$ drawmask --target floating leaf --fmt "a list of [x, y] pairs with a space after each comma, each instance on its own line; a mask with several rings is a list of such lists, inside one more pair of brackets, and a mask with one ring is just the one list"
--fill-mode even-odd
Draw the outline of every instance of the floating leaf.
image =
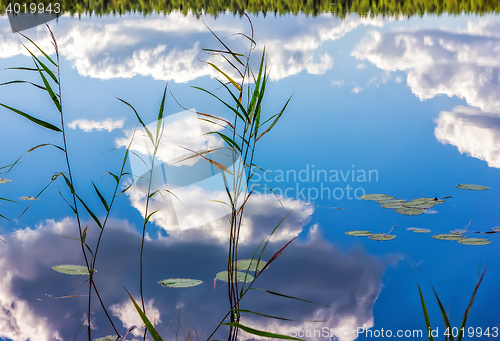
[[431, 231], [428, 229], [417, 228], [413, 227], [414, 228], [410, 228], [407, 230], [412, 230], [413, 232], [420, 233], [428, 233]]
[[103, 337], [93, 340], [96, 341], [117, 341], [119, 340], [119, 336], [115, 335], [110, 335]]
[[395, 203], [403, 203], [407, 202], [406, 200], [402, 199], [381, 199], [383, 200], [379, 200], [376, 202], [380, 204]]
[[380, 200], [388, 200], [393, 199], [396, 197], [392, 197], [386, 194], [365, 194], [360, 197], [360, 199], [365, 200], [377, 201]]
[[379, 241], [385, 241], [395, 239], [396, 237], [395, 235], [391, 235], [383, 233], [377, 233], [375, 234], [371, 234], [369, 237], [369, 239]]
[[[89, 272], [86, 266], [74, 265], [58, 265], [53, 267], [53, 270], [64, 274], [77, 275], [87, 275], [90, 273]], [[93, 270], [94, 272], [97, 270]]]
[[20, 200], [33, 201], [38, 200], [37, 198], [32, 196], [27, 196], [29, 197], [21, 197]]
[[373, 234], [369, 231], [357, 230], [353, 230], [355, 231], [349, 231], [345, 233], [346, 235], [355, 236], [369, 236]]
[[457, 241], [466, 238], [460, 234], [456, 233], [458, 234], [438, 234], [433, 236], [434, 239], [443, 240]]
[[168, 278], [170, 279], [165, 279], [157, 282], [161, 285], [164, 287], [179, 288], [181, 288], [192, 287], [197, 286], [203, 283], [203, 281], [194, 279], [180, 278]]
[[386, 208], [391, 209], [395, 208], [402, 207], [403, 202], [395, 202], [389, 201], [381, 205], [382, 208]]
[[[261, 260], [259, 261], [255, 259], [252, 262], [252, 259], [243, 259], [245, 260], [240, 260], [235, 263], [235, 266], [237, 270], [241, 270], [245, 271], [248, 269], [251, 271], [260, 271], [265, 267], [266, 263], [265, 261]], [[258, 267], [257, 265], [258, 262]]]
[[9, 179], [4, 178], [0, 178], [0, 184], [10, 183], [13, 182]]
[[413, 208], [399, 207], [395, 209], [396, 212], [401, 214], [408, 215], [419, 215], [423, 213], [424, 211], [423, 209], [417, 208]]
[[480, 185], [470, 184], [457, 184], [459, 185], [455, 186], [456, 188], [468, 190], [489, 190], [489, 187]]
[[457, 241], [459, 242], [457, 243], [468, 245], [485, 245], [493, 243], [489, 240], [481, 238], [465, 238]]
[[[252, 275], [237, 271], [234, 271], [233, 275], [233, 279], [235, 279], [240, 282], [245, 282], [245, 276], [246, 278], [246, 282], [254, 281], [252, 280], [254, 279]], [[227, 271], [222, 271], [218, 273], [217, 272], [216, 279], [226, 282], [229, 282], [229, 272]]]

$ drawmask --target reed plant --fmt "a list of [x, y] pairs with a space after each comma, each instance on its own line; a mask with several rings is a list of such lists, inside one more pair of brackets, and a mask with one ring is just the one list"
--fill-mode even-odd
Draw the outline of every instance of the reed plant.
[[[228, 199], [219, 203], [227, 208], [229, 225], [227, 271], [217, 276], [228, 283], [229, 310], [208, 338], [212, 337], [221, 326], [228, 326], [228, 341], [236, 341], [240, 330], [262, 337], [288, 339], [296, 338], [254, 329], [239, 323], [243, 313], [282, 319], [242, 308], [241, 301], [254, 284], [256, 279], [278, 258], [295, 238], [289, 241], [266, 262], [262, 258], [272, 236], [289, 213], [285, 215], [279, 224], [270, 227], [269, 236], [259, 244], [251, 259], [240, 261], [238, 249], [246, 205], [258, 186], [250, 181], [256, 172], [263, 170], [253, 162], [259, 141], [273, 129], [281, 118], [291, 99], [287, 100], [280, 111], [272, 115], [265, 115], [263, 101], [269, 77], [264, 48], [259, 58], [258, 71], [251, 68], [252, 53], [257, 48], [250, 19], [246, 14], [252, 34], [236, 33], [239, 37], [247, 42], [249, 47], [246, 53], [235, 52], [207, 26], [222, 47], [217, 49], [203, 49], [207, 54], [218, 56], [226, 65], [205, 62], [219, 73], [223, 80], [216, 80], [225, 95], [199, 87], [194, 87], [224, 105], [233, 117], [229, 119], [201, 112], [195, 112], [200, 119], [225, 127], [223, 131], [216, 130], [206, 133], [217, 135], [226, 143], [225, 147], [201, 152], [193, 151], [189, 158], [200, 157], [223, 171], [224, 185]], [[47, 95], [53, 104], [54, 122], [45, 121], [7, 104], [0, 103], [1, 107], [12, 113], [21, 116], [35, 124], [60, 136], [60, 144], [45, 143], [32, 147], [13, 163], [0, 168], [2, 181], [8, 181], [8, 175], [20, 161], [26, 155], [42, 148], [54, 148], [64, 155], [65, 164], [51, 178], [47, 185], [32, 199], [38, 199], [55, 181], [62, 181], [66, 189], [58, 192], [75, 216], [79, 238], [70, 238], [78, 241], [86, 266], [68, 265], [53, 267], [58, 271], [70, 274], [85, 274], [89, 278], [82, 283], [88, 283], [88, 306], [86, 317], [88, 340], [92, 341], [91, 314], [93, 300], [97, 299], [115, 333], [116, 340], [124, 339], [131, 329], [121, 336], [110, 315], [95, 283], [95, 271], [102, 238], [117, 197], [130, 189], [136, 178], [125, 169], [130, 155], [137, 131], [137, 127], [123, 155], [123, 160], [117, 171], [106, 172], [115, 182], [113, 193], [109, 195], [104, 194], [95, 183], [90, 183], [105, 215], [97, 213], [80, 194], [83, 184], [76, 183], [71, 163], [71, 154], [68, 149], [64, 110], [59, 50], [55, 36], [47, 24], [54, 50], [51, 56], [28, 37], [19, 33], [31, 47], [23, 43], [33, 62], [33, 67], [13, 67], [8, 69], [34, 73], [39, 76], [40, 84], [24, 80], [16, 80], [4, 83], [0, 86], [23, 84], [33, 86]], [[153, 172], [164, 129], [164, 111], [168, 88], [165, 86], [157, 116], [155, 129], [149, 129], [133, 105], [122, 99], [118, 99], [132, 110], [138, 122], [138, 129], [142, 129], [152, 147], [147, 174], [141, 178], [148, 184], [142, 226], [139, 278], [140, 304], [129, 294], [131, 299], [146, 327], [143, 340], [148, 332], [155, 341], [162, 340], [158, 332], [145, 314], [143, 279], [144, 266], [143, 259], [146, 231], [152, 217], [157, 211], [151, 211], [150, 203], [153, 198], [165, 191], [174, 196], [170, 191], [155, 187], [153, 180]], [[84, 220], [90, 218], [99, 230], [95, 245], [89, 245], [87, 235], [90, 231]], [[232, 162], [228, 167], [215, 160], [217, 152], [229, 155]], [[301, 299], [262, 289], [257, 289], [268, 294], [294, 299]], [[0, 197], [2, 201], [14, 202], [16, 201]], [[18, 219], [30, 208], [30, 203]], [[223, 71], [224, 67], [229, 67], [230, 71]], [[2, 219], [9, 219], [1, 214]]]
[[[444, 307], [433, 285], [431, 283], [430, 285], [437, 301], [446, 330], [443, 335], [445, 336], [445, 341], [461, 341], [466, 334], [466, 323], [476, 295], [487, 269], [487, 265], [481, 274], [480, 268], [478, 274], [478, 275], [471, 298], [465, 312], [464, 313], [460, 327], [452, 327], [449, 316]], [[415, 277], [417, 284], [425, 322], [427, 329], [427, 336], [430, 341], [434, 341], [434, 337], [431, 332], [432, 330], [430, 319], [427, 307], [420, 285]], [[473, 332], [472, 337], [476, 336], [475, 332]]]

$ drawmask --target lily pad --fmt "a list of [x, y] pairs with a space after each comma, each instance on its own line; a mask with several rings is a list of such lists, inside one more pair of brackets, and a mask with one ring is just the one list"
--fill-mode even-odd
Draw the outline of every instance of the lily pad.
[[403, 203], [407, 201], [403, 199], [381, 199], [383, 200], [379, 200], [376, 202], [380, 204], [393, 203]]
[[429, 233], [430, 231], [429, 229], [417, 228], [411, 228], [412, 231], [418, 233]]
[[[54, 271], [65, 274], [76, 275], [89, 275], [89, 272], [86, 266], [74, 265], [57, 265], [52, 268]], [[94, 272], [97, 270], [93, 270]]]
[[395, 235], [391, 235], [383, 233], [378, 233], [374, 234], [371, 234], [369, 237], [369, 239], [379, 241], [386, 241], [391, 240], [396, 238], [396, 236]]
[[[247, 275], [246, 272], [235, 271], [233, 277], [234, 279], [235, 277], [238, 282], [245, 282], [245, 278], [246, 276], [246, 281], [247, 283], [253, 281], [253, 276], [248, 273]], [[216, 279], [226, 282], [229, 282], [229, 272], [227, 271], [222, 271], [218, 273], [217, 272]]]
[[119, 340], [119, 336], [115, 335], [110, 335], [103, 337], [93, 340], [96, 341], [117, 341]]
[[493, 243], [490, 240], [481, 238], [463, 238], [465, 239], [458, 240], [458, 243], [466, 245], [485, 245]]
[[395, 202], [389, 201], [381, 205], [382, 208], [386, 208], [391, 209], [401, 207], [403, 207], [402, 204], [407, 201], [401, 202]]
[[369, 236], [373, 234], [369, 231], [357, 230], [352, 230], [354, 231], [349, 231], [345, 233], [346, 235], [355, 236]]
[[258, 261], [258, 259], [250, 260], [252, 259], [243, 259], [245, 260], [240, 260], [235, 263], [235, 266], [237, 270], [241, 270], [245, 271], [248, 269], [252, 271], [256, 271], [256, 270], [260, 271], [265, 267], [266, 263], [266, 262], [262, 260]]
[[10, 183], [13, 182], [9, 179], [4, 178], [0, 178], [0, 184]]
[[161, 285], [164, 287], [179, 288], [181, 288], [192, 287], [197, 286], [203, 283], [203, 281], [194, 279], [180, 278], [168, 278], [170, 279], [165, 279], [157, 282]]
[[27, 196], [29, 197], [21, 197], [20, 200], [33, 201], [38, 200], [37, 198], [32, 196]]
[[459, 185], [455, 186], [456, 188], [468, 190], [489, 190], [489, 187], [480, 185], [470, 184], [457, 184]]
[[457, 241], [466, 238], [460, 234], [436, 234], [438, 235], [434, 235], [432, 238], [436, 239], [443, 240]]
[[423, 209], [415, 208], [399, 207], [395, 209], [396, 212], [401, 214], [408, 215], [419, 215], [423, 213], [424, 211]]
[[365, 200], [377, 201], [380, 200], [388, 200], [393, 199], [396, 197], [392, 197], [386, 194], [365, 194], [360, 197], [360, 199]]

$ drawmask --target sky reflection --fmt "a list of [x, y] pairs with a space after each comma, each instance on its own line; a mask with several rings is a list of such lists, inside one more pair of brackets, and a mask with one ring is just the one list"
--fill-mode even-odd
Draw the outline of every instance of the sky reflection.
[[[268, 117], [277, 112], [290, 94], [295, 93], [288, 110], [274, 131], [263, 139], [255, 162], [272, 173], [307, 169], [377, 171], [377, 180], [360, 182], [348, 177], [329, 183], [270, 180], [261, 182], [286, 194], [286, 188], [357, 187], [368, 193], [387, 193], [405, 199], [433, 196], [454, 196], [423, 216], [407, 217], [357, 199], [281, 197], [282, 206], [272, 194], [255, 196], [249, 203], [242, 236], [241, 257], [248, 257], [286, 213], [292, 212], [275, 235], [264, 258], [268, 259], [291, 238], [300, 236], [272, 266], [256, 286], [326, 304], [333, 308], [296, 302], [252, 291], [245, 303], [247, 309], [299, 320], [324, 320], [320, 327], [336, 328], [369, 327], [392, 329], [425, 329], [419, 299], [411, 268], [419, 265], [447, 304], [454, 326], [459, 324], [471, 294], [479, 263], [490, 265], [470, 316], [468, 325], [486, 327], [500, 326], [494, 305], [500, 301], [498, 235], [487, 235], [494, 243], [480, 248], [433, 240], [431, 236], [407, 231], [408, 227], [428, 228], [435, 234], [463, 227], [472, 220], [471, 230], [486, 231], [498, 225], [500, 82], [500, 20], [498, 16], [425, 17], [402, 20], [348, 16], [344, 21], [324, 15], [313, 18], [300, 16], [252, 17], [259, 53], [266, 46], [271, 72], [268, 97], [264, 99]], [[216, 87], [216, 71], [197, 59], [213, 58], [200, 53], [202, 47], [213, 47], [217, 44], [200, 19], [175, 13], [165, 17], [133, 15], [82, 19], [63, 17], [52, 24], [61, 48], [69, 142], [78, 190], [96, 208], [101, 204], [90, 186], [92, 178], [103, 192], [110, 193], [114, 180], [103, 174], [121, 165], [123, 151], [136, 127], [135, 116], [113, 97], [129, 100], [149, 123], [155, 119], [165, 80], [178, 101], [187, 107], [226, 116], [225, 110], [188, 86]], [[79, 339], [84, 339], [85, 297], [55, 299], [66, 295], [83, 278], [59, 274], [50, 269], [56, 264], [83, 264], [79, 243], [59, 236], [76, 236], [75, 222], [59, 197], [57, 185], [49, 189], [21, 220], [13, 224], [1, 219], [0, 270], [0, 337], [16, 340], [71, 340], [80, 330]], [[184, 333], [189, 329], [206, 336], [227, 310], [227, 286], [218, 281], [213, 288], [214, 275], [225, 268], [228, 223], [224, 218], [210, 216], [210, 222], [183, 232], [171, 211], [165, 210], [153, 216], [147, 235], [145, 284], [150, 317], [156, 320], [165, 339], [174, 330], [179, 306]], [[138, 295], [138, 244], [146, 194], [134, 186], [120, 197], [105, 235], [96, 274], [98, 287], [121, 331], [139, 322], [122, 286]], [[53, 150], [28, 156], [9, 176], [14, 182], [0, 185], [0, 197], [14, 198], [36, 194], [64, 162]], [[61, 140], [1, 109], [0, 139], [3, 143], [0, 167], [11, 162], [35, 144]], [[57, 114], [44, 108], [51, 104], [35, 94], [27, 100], [20, 87], [0, 87], [0, 102], [19, 106], [41, 118], [57, 122]], [[0, 61], [2, 68], [30, 64], [26, 53], [6, 24], [8, 19], [0, 17]], [[249, 28], [245, 20], [223, 14], [216, 19], [205, 17], [205, 23], [223, 37]], [[186, 122], [168, 128], [170, 143], [200, 148], [194, 139], [201, 133]], [[306, 329], [315, 328], [308, 322], [289, 323], [246, 316], [244, 324], [286, 334], [291, 326]], [[203, 279], [204, 285], [186, 290], [163, 289], [155, 282], [168, 277], [189, 277]], [[346, 236], [348, 230], [387, 231], [396, 224], [396, 239], [387, 243]], [[93, 304], [96, 337], [113, 333], [95, 300]], [[26, 32], [44, 48], [50, 48], [46, 30], [42, 26]], [[482, 193], [455, 189], [456, 183], [478, 183], [492, 188]], [[0, 213], [15, 219], [25, 206], [2, 203]], [[159, 157], [165, 164], [184, 154], [162, 150]], [[440, 325], [437, 305], [428, 304], [433, 325]], [[185, 195], [215, 199], [221, 194], [192, 191]], [[182, 110], [169, 96], [166, 111], [174, 114]], [[26, 76], [2, 72], [0, 83]], [[198, 217], [210, 212], [206, 201], [196, 206]], [[95, 242], [97, 228], [89, 222], [89, 243]], [[241, 39], [229, 38], [232, 47], [245, 48]], [[165, 208], [165, 202], [157, 196], [152, 207]], [[70, 293], [85, 296], [85, 284]], [[133, 152], [148, 154], [139, 142]], [[209, 138], [210, 145], [222, 146], [222, 140]], [[432, 291], [424, 286], [424, 292], [432, 303]]]

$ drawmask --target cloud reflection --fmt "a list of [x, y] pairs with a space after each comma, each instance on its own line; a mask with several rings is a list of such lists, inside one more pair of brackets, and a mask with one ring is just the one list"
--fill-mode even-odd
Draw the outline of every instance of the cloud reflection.
[[[58, 264], [82, 264], [79, 242], [60, 237], [60, 235], [74, 237], [76, 233], [75, 219], [66, 218], [60, 221], [48, 220], [33, 229], [24, 228], [9, 236], [2, 236], [9, 243], [0, 248], [0, 270], [3, 275], [0, 281], [0, 337], [21, 340], [31, 339], [39, 341], [68, 340], [78, 335], [77, 340], [85, 339], [86, 328], [84, 322], [87, 308], [86, 285], [74, 288], [83, 281], [83, 277], [64, 275], [53, 271], [51, 267]], [[243, 304], [248, 309], [299, 320], [314, 318], [326, 320], [321, 325], [329, 328], [373, 325], [373, 306], [381, 287], [381, 279], [386, 263], [356, 248], [345, 254], [322, 239], [316, 225], [306, 241], [295, 241], [258, 281], [260, 287], [330, 305], [334, 309], [272, 296], [263, 292], [251, 292]], [[181, 333], [196, 331], [200, 337], [206, 337], [227, 311], [227, 286], [218, 281], [215, 290], [212, 284], [215, 274], [225, 268], [227, 250], [224, 245], [215, 244], [209, 239], [201, 239], [199, 234], [191, 237], [146, 241], [144, 282], [150, 317], [157, 321], [160, 333], [167, 336], [178, 327], [176, 317], [181, 306]], [[105, 303], [114, 317], [114, 322], [122, 334], [132, 325], [141, 322], [134, 315], [123, 286], [130, 290], [134, 296], [138, 297], [138, 235], [125, 220], [111, 220], [102, 241], [100, 258], [96, 264], [96, 282]], [[175, 290], [161, 287], [155, 282], [168, 277], [200, 278], [205, 284], [193, 288]], [[114, 334], [97, 302], [93, 302], [93, 328], [95, 337]], [[287, 333], [288, 323], [244, 317], [242, 322]], [[256, 245], [252, 244], [240, 248], [241, 257], [250, 257]], [[282, 246], [284, 242], [273, 242], [264, 258], [268, 258]], [[99, 229], [89, 227], [88, 242], [94, 244]], [[256, 218], [251, 227], [265, 222], [265, 217]], [[297, 322], [294, 326], [305, 328], [314, 327]], [[68, 294], [84, 296], [73, 298], [59, 298]], [[242, 334], [242, 339], [250, 338]]]
[[[192, 15], [185, 16], [181, 13], [174, 13], [165, 16], [151, 16], [144, 18], [140, 15], [128, 15], [117, 18], [107, 17], [97, 21], [86, 18], [77, 19], [66, 16], [59, 19], [58, 24], [53, 27], [63, 56], [68, 59], [81, 75], [100, 79], [129, 78], [139, 75], [150, 76], [155, 79], [183, 83], [205, 76], [220, 76], [213, 68], [199, 61], [198, 57], [202, 47], [213, 47], [217, 43], [201, 20]], [[369, 25], [379, 27], [383, 26], [383, 18], [361, 18], [355, 15], [348, 16], [343, 20], [324, 14], [311, 19], [301, 16], [292, 16], [280, 19], [294, 30], [284, 30], [276, 27], [283, 24], [268, 20], [260, 22], [255, 27], [255, 37], [260, 44], [257, 49], [262, 50], [264, 45], [273, 46], [268, 51], [268, 60], [272, 68], [271, 79], [279, 80], [304, 71], [310, 74], [323, 74], [333, 66], [333, 58], [328, 52], [318, 53], [317, 51], [325, 42], [338, 39], [360, 26]], [[231, 15], [221, 15], [216, 20], [207, 16], [204, 20], [212, 30], [222, 37], [227, 37], [238, 32], [245, 32], [249, 29], [246, 21]], [[0, 35], [0, 59], [27, 53], [19, 43], [16, 36], [10, 33], [6, 24]], [[52, 50], [46, 30], [41, 26], [27, 33], [31, 38], [37, 41], [42, 49]], [[246, 51], [248, 45], [246, 39], [228, 38], [232, 47], [240, 51]], [[214, 56], [202, 55], [202, 59], [213, 60]]]
[[463, 98], [471, 105], [487, 112], [500, 112], [500, 89], [497, 85], [500, 81], [500, 37], [498, 33], [499, 22], [497, 18], [490, 17], [468, 22], [467, 28], [454, 32], [442, 29], [426, 29], [390, 31], [390, 32], [373, 31], [359, 43], [352, 53], [355, 58], [368, 61], [385, 71], [402, 71], [407, 72], [407, 83], [415, 95], [422, 100], [429, 99], [441, 94]]
[[476, 109], [464, 107], [456, 107], [450, 112], [445, 111], [440, 113], [434, 133], [439, 142], [456, 146], [460, 152], [487, 162], [489, 167], [500, 168], [500, 118], [498, 114], [485, 112]]

